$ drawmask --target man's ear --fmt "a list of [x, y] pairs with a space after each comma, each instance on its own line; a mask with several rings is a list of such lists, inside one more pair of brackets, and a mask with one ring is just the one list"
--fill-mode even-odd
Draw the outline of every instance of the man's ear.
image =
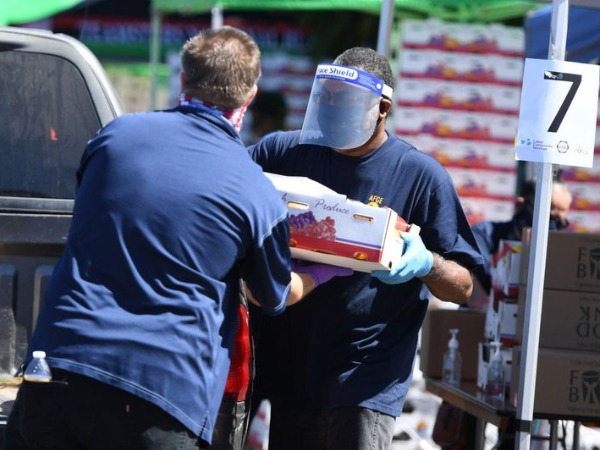
[[181, 72], [180, 73], [180, 77], [179, 75], [180, 83], [180, 92], [184, 92], [185, 82], [185, 75], [183, 71]]
[[379, 111], [380, 115], [382, 118], [386, 116], [390, 113], [392, 105], [392, 101], [386, 97], [382, 97], [379, 104]]
[[248, 97], [243, 106], [247, 106], [246, 107], [250, 104], [257, 94], [258, 90], [257, 84], [255, 84], [250, 92]]

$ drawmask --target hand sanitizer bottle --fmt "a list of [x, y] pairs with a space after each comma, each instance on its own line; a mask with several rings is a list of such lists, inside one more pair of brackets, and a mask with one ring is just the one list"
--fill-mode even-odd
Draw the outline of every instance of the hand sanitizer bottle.
[[49, 366], [46, 360], [46, 353], [43, 351], [33, 351], [33, 358], [27, 367], [24, 373], [24, 380], [31, 382], [50, 382], [52, 379], [52, 374]]
[[494, 399], [505, 400], [505, 377], [503, 359], [500, 349], [500, 342], [491, 342], [490, 344], [494, 351], [489, 364], [487, 373], [485, 393], [487, 397]]
[[459, 330], [455, 328], [449, 330], [452, 336], [448, 344], [448, 349], [445, 353], [443, 359], [443, 381], [454, 386], [458, 386], [460, 384], [462, 363], [462, 357], [459, 351], [459, 343], [457, 339], [457, 335]]

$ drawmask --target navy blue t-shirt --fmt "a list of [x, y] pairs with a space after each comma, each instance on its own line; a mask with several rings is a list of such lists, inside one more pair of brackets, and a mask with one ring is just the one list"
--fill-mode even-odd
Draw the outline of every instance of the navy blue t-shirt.
[[[272, 398], [312, 412], [326, 412], [336, 407], [361, 406], [399, 417], [411, 379], [419, 331], [428, 305], [422, 282], [417, 279], [398, 285], [384, 284], [367, 273], [356, 272], [350, 277], [338, 277], [319, 287], [301, 302], [287, 309], [284, 314], [275, 318], [254, 318], [254, 334], [257, 345], [257, 391]], [[421, 226], [421, 236], [428, 249], [469, 268], [482, 263], [473, 235], [460, 204], [451, 178], [439, 163], [395, 136], [390, 136], [379, 149], [363, 157], [346, 156], [325, 147], [298, 144], [299, 132], [284, 132], [268, 136], [249, 150], [254, 159], [265, 171], [290, 176], [306, 176], [354, 200], [393, 209], [408, 222]]]
[[82, 158], [73, 218], [66, 247], [50, 281], [29, 350], [46, 350], [51, 366], [82, 374], [122, 389], [161, 407], [206, 441], [210, 442], [228, 371], [239, 302], [239, 278], [244, 278], [267, 314], [282, 313], [290, 289], [289, 238], [287, 212], [275, 188], [249, 156], [236, 131], [224, 118], [186, 106], [167, 111], [131, 114], [115, 119], [90, 141]]

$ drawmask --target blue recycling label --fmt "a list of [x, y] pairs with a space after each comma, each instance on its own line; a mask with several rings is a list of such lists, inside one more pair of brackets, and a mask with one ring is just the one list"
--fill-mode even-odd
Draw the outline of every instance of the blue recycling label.
[[330, 79], [342, 81], [362, 87], [370, 90], [378, 95], [382, 95], [384, 83], [381, 79], [367, 72], [357, 69], [339, 65], [327, 64], [318, 65], [315, 77], [317, 79]]

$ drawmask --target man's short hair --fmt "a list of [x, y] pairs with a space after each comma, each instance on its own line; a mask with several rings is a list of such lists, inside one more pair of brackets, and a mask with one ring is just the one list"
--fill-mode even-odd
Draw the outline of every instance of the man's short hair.
[[353, 47], [340, 54], [333, 62], [335, 64], [356, 68], [370, 73], [384, 81], [384, 83], [394, 89], [394, 77], [389, 63], [386, 57], [370, 48], [362, 47]]
[[261, 71], [260, 62], [260, 51], [254, 40], [246, 33], [236, 28], [227, 26], [204, 30], [184, 43], [181, 59], [185, 82], [183, 89], [185, 93], [204, 101], [226, 108], [238, 108], [243, 105], [260, 76]]

